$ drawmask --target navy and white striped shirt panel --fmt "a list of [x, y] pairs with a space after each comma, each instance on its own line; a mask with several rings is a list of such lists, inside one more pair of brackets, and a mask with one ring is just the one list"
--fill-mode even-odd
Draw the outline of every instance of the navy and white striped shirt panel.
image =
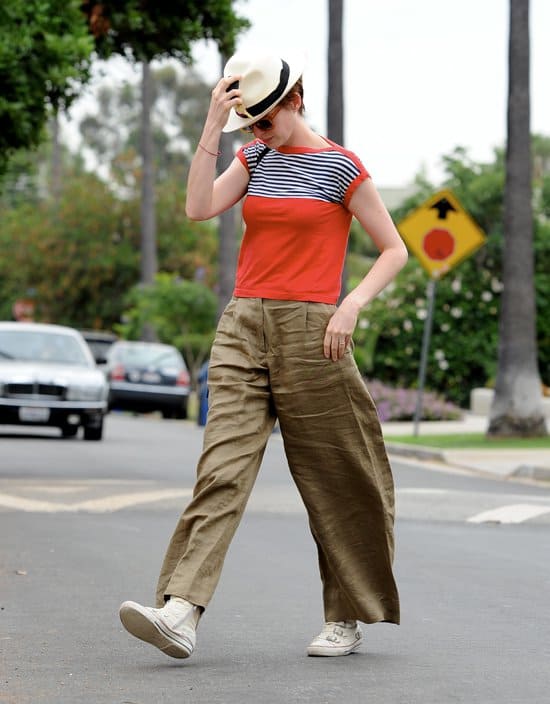
[[241, 151], [246, 160], [250, 176], [247, 192], [250, 195], [275, 198], [311, 199], [340, 204], [344, 203], [347, 191], [356, 178], [364, 172], [349, 154], [335, 148], [312, 152], [288, 153], [266, 148], [263, 143], [254, 141], [244, 146]]

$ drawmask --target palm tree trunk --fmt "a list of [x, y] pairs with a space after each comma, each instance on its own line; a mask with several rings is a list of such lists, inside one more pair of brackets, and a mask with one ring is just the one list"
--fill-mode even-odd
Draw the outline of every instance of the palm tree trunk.
[[[327, 115], [327, 136], [336, 143], [342, 145], [344, 144], [344, 101], [343, 78], [343, 0], [329, 0], [328, 74]], [[347, 266], [344, 262], [341, 288], [340, 301], [347, 295]]]
[[[157, 271], [156, 228], [155, 198], [154, 183], [154, 154], [151, 121], [151, 114], [153, 102], [153, 84], [149, 61], [143, 60], [142, 65], [141, 146], [142, 168], [141, 197], [141, 285], [153, 284]], [[141, 338], [146, 341], [155, 341], [157, 337], [152, 324], [146, 320], [143, 326]]]
[[141, 190], [141, 283], [146, 284], [153, 283], [157, 270], [156, 230], [154, 179], [154, 164], [153, 143], [151, 123], [151, 114], [153, 99], [153, 87], [150, 66], [145, 59], [142, 63], [142, 97], [141, 130], [142, 179]]
[[54, 204], [55, 210], [58, 212], [61, 193], [62, 183], [62, 161], [60, 137], [60, 122], [57, 110], [51, 118], [51, 132], [52, 144], [51, 167], [51, 194]]
[[530, 133], [530, 88], [529, 0], [510, 0], [509, 69], [506, 166], [504, 201], [503, 289], [501, 301], [498, 364], [495, 395], [490, 414], [488, 436], [538, 436], [547, 434], [542, 405], [542, 387], [537, 365], [536, 316], [534, 281], [531, 138]]
[[[218, 280], [219, 284], [218, 291], [218, 320], [231, 297], [234, 289], [236, 268], [236, 252], [237, 248], [236, 233], [236, 215], [234, 207], [220, 214], [219, 219], [219, 273]], [[221, 152], [219, 166], [220, 172], [228, 166], [231, 160], [232, 141], [231, 135], [224, 133], [220, 141]], [[224, 158], [227, 153], [228, 159]]]
[[[219, 250], [218, 263], [219, 267], [218, 282], [218, 320], [231, 297], [234, 289], [236, 266], [237, 240], [236, 235], [236, 208], [234, 207], [220, 214], [219, 219]], [[220, 142], [220, 149], [221, 153], [218, 159], [218, 173], [225, 171], [233, 159], [233, 136], [228, 133], [223, 133]], [[228, 57], [221, 53], [222, 71]]]
[[328, 84], [327, 107], [327, 136], [339, 144], [344, 145], [344, 101], [343, 78], [343, 0], [329, 0], [329, 28], [328, 51]]

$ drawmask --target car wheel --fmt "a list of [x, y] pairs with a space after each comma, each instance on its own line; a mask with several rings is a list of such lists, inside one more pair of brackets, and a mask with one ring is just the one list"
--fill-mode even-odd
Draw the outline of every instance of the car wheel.
[[174, 417], [178, 419], [183, 419], [183, 420], [187, 419], [187, 405], [185, 404], [174, 410]]
[[101, 421], [100, 425], [97, 427], [88, 426], [84, 426], [84, 440], [93, 441], [98, 441], [102, 439], [103, 431], [103, 421]]
[[61, 427], [61, 433], [63, 438], [66, 438], [75, 437], [78, 431], [79, 426], [77, 425], [65, 425]]
[[165, 419], [187, 419], [187, 408], [185, 404], [181, 406], [176, 408], [172, 407], [161, 410], [162, 417]]

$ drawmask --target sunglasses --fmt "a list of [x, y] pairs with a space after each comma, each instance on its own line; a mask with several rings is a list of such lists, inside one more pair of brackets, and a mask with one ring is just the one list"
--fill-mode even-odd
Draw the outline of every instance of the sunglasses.
[[275, 117], [282, 107], [283, 106], [279, 105], [274, 108], [268, 115], [245, 127], [241, 128], [242, 131], [246, 133], [252, 133], [255, 127], [263, 131], [267, 131], [273, 129], [273, 121]]

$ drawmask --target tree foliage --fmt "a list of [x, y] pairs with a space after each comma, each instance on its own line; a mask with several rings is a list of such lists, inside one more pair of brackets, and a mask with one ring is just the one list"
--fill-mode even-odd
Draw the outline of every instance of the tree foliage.
[[[82, 9], [87, 15], [89, 27], [94, 37], [98, 54], [105, 58], [117, 53], [140, 62], [142, 67], [141, 110], [141, 282], [151, 284], [158, 269], [156, 219], [154, 184], [154, 148], [151, 122], [152, 92], [150, 62], [153, 58], [175, 57], [186, 63], [191, 63], [192, 42], [201, 39], [214, 39], [222, 52], [233, 51], [237, 34], [250, 23], [234, 13], [231, 0], [131, 0], [83, 0]], [[143, 331], [146, 338], [153, 335], [147, 325]]]
[[[451, 189], [488, 236], [487, 243], [438, 282], [427, 381], [428, 386], [443, 393], [450, 399], [464, 406], [468, 406], [470, 389], [478, 386], [495, 385], [498, 339], [498, 320], [502, 287], [504, 161], [502, 151], [496, 151], [493, 163], [479, 164], [471, 160], [463, 149], [459, 148], [444, 158], [447, 177], [444, 187]], [[362, 372], [398, 386], [416, 386], [426, 306], [427, 276], [415, 259], [411, 258], [394, 283], [361, 313], [355, 336], [355, 355]], [[539, 173], [534, 180], [537, 199], [535, 214], [535, 280], [538, 314], [538, 356], [541, 373], [546, 384], [550, 383], [550, 343], [546, 313], [550, 299], [550, 226], [544, 213], [550, 204], [550, 192], [543, 191], [548, 175]], [[422, 180], [418, 193], [392, 214], [396, 223], [439, 188]], [[358, 280], [370, 263], [369, 258], [357, 258], [353, 260], [353, 273]], [[542, 145], [550, 145], [550, 139], [540, 137], [533, 141], [535, 152]]]
[[89, 78], [90, 60], [94, 47], [99, 55], [105, 58], [117, 53], [142, 61], [169, 56], [175, 57], [186, 63], [191, 63], [192, 43], [200, 39], [213, 39], [224, 51], [232, 51], [237, 34], [250, 25], [247, 20], [234, 13], [231, 0], [205, 0], [193, 2], [189, 0], [83, 0], [10, 0], [0, 4], [0, 82], [2, 89], [0, 96], [0, 176], [5, 172], [10, 156], [17, 150], [36, 146], [41, 140], [49, 109], [66, 108], [78, 94], [82, 83]]
[[202, 364], [208, 356], [213, 339], [216, 320], [217, 300], [212, 291], [201, 283], [184, 280], [176, 276], [160, 272], [152, 285], [136, 285], [126, 297], [127, 307], [123, 315], [123, 322], [115, 328], [126, 339], [139, 339], [144, 323], [151, 325], [159, 340], [177, 346], [185, 357], [193, 382], [196, 383], [198, 373]]
[[232, 0], [84, 0], [81, 5], [87, 17], [90, 29], [95, 39], [97, 51], [100, 57], [105, 58], [117, 53], [142, 61], [171, 56], [178, 58], [184, 62], [190, 62], [193, 42], [202, 39], [214, 39], [222, 50], [232, 51], [238, 32], [249, 26], [249, 22], [233, 13]]
[[[89, 328], [110, 328], [119, 321], [124, 309], [123, 298], [139, 279], [139, 210], [137, 201], [117, 198], [103, 182], [94, 175], [67, 166], [67, 184], [55, 209], [48, 199], [18, 200], [0, 213], [0, 318], [9, 319], [14, 301], [22, 297], [31, 297], [36, 303], [37, 319]], [[185, 216], [183, 198], [178, 184], [166, 183], [159, 190], [159, 259], [162, 269], [190, 279], [201, 276], [205, 283], [212, 287], [216, 273], [215, 255], [216, 245], [215, 229], [210, 225], [190, 222]]]
[[[185, 184], [189, 164], [202, 128], [202, 118], [206, 114], [210, 98], [210, 89], [192, 68], [181, 69], [173, 61], [152, 69], [153, 104], [151, 116], [154, 149], [156, 184], [175, 178]], [[78, 125], [84, 144], [105, 175], [121, 193], [132, 194], [137, 193], [141, 171], [140, 143], [141, 139], [140, 119], [141, 105], [140, 89], [138, 83], [128, 80], [118, 87], [105, 80], [99, 83], [92, 92], [92, 97], [96, 99], [79, 119]]]
[[8, 160], [15, 150], [33, 147], [39, 143], [49, 108], [55, 110], [66, 107], [78, 94], [80, 82], [87, 79], [93, 42], [82, 16], [79, 0], [10, 0], [0, 3], [0, 120], [0, 175], [5, 172]]

